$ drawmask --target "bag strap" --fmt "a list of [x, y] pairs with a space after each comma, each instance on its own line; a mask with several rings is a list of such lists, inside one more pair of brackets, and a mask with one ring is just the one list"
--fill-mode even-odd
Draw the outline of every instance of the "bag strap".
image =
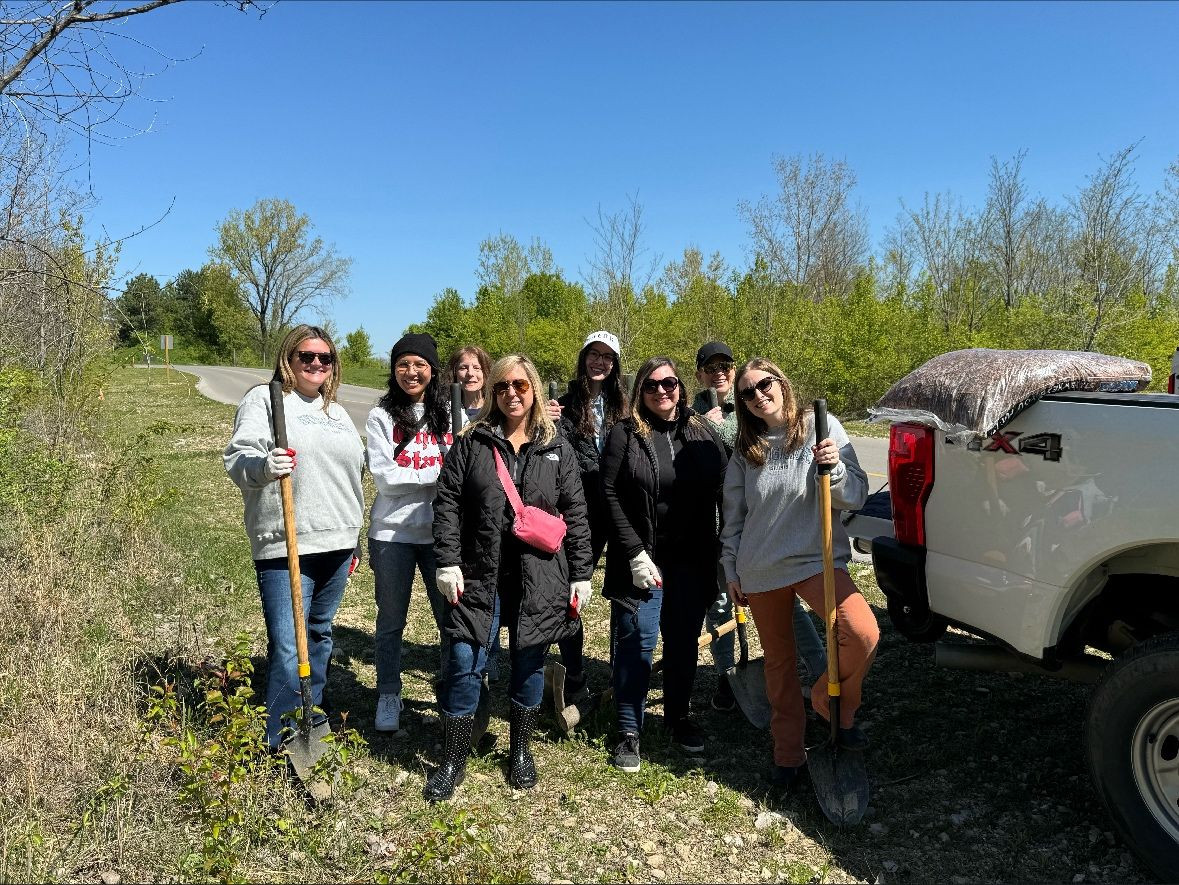
[[414, 427], [412, 433], [403, 435], [402, 441], [395, 447], [392, 458], [394, 461], [398, 458], [420, 430], [426, 422], [427, 416], [424, 414]]
[[492, 446], [496, 464], [496, 470], [506, 495], [517, 517], [523, 511], [524, 506], [513, 481], [504, 463], [497, 446], [493, 442]]

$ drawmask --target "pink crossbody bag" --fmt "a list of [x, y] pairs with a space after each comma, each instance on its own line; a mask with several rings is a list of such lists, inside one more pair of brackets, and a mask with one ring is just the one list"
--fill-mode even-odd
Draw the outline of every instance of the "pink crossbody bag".
[[552, 554], [560, 550], [566, 531], [566, 526], [563, 517], [551, 514], [537, 507], [530, 505], [524, 505], [498, 450], [493, 447], [497, 472], [502, 486], [515, 514], [512, 531], [515, 536], [525, 543], [541, 551]]

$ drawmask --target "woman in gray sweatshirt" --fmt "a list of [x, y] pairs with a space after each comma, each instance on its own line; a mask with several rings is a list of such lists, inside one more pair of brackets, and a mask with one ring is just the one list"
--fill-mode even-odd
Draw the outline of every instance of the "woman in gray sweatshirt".
[[228, 475], [240, 489], [267, 629], [269, 674], [266, 695], [268, 745], [275, 750], [281, 747], [284, 726], [294, 726], [288, 715], [299, 707], [301, 698], [282, 507], [277, 479], [291, 475], [311, 676], [312, 704], [321, 707], [328, 667], [333, 650], [332, 623], [352, 569], [363, 512], [362, 473], [365, 449], [351, 419], [334, 398], [340, 382], [337, 350], [326, 332], [316, 326], [298, 325], [285, 338], [278, 352], [275, 372], [282, 380], [289, 449], [276, 448], [268, 386], [260, 384], [247, 392], [238, 407], [232, 436], [222, 456]]
[[[805, 708], [795, 664], [794, 597], [799, 596], [815, 611], [823, 611], [821, 523], [816, 482], [816, 464], [833, 465], [830, 480], [832, 508], [836, 511], [862, 507], [867, 497], [867, 479], [841, 423], [831, 417], [828, 438], [816, 441], [813, 413], [801, 410], [787, 376], [771, 361], [757, 357], [743, 365], [736, 377], [738, 433], [736, 448], [727, 466], [723, 495], [722, 561], [733, 604], [750, 605], [765, 655], [766, 690], [772, 707], [771, 729], [774, 745], [773, 783], [789, 788], [807, 759], [804, 746]], [[847, 750], [864, 750], [868, 740], [855, 723], [863, 680], [875, 654], [880, 632], [873, 612], [847, 573], [851, 545], [839, 519], [832, 519], [839, 671], [841, 680], [839, 744]], [[826, 719], [827, 711], [826, 673], [819, 674], [811, 690], [812, 708]]]

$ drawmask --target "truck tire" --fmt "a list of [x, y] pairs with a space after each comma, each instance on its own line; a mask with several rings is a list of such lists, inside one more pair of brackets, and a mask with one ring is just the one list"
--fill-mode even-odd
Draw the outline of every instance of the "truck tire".
[[944, 618], [931, 612], [928, 605], [921, 605], [892, 596], [887, 596], [887, 609], [890, 619], [897, 630], [910, 641], [921, 643], [931, 643], [941, 638], [947, 630], [948, 624]]
[[1097, 792], [1121, 836], [1162, 881], [1179, 881], [1179, 634], [1165, 634], [1135, 645], [1109, 665], [1089, 698], [1085, 721], [1084, 741], [1089, 770]]

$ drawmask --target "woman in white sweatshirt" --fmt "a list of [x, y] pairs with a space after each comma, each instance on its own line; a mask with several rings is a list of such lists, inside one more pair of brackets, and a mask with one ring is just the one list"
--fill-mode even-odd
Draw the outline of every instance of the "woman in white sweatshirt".
[[447, 605], [435, 582], [436, 562], [432, 533], [434, 497], [443, 459], [452, 441], [449, 425], [449, 394], [442, 381], [435, 341], [429, 334], [406, 334], [392, 348], [387, 392], [369, 414], [366, 424], [368, 462], [377, 493], [372, 505], [369, 535], [370, 562], [374, 572], [376, 601], [375, 658], [378, 700], [374, 725], [377, 731], [392, 732], [399, 730], [402, 706], [401, 651], [415, 571], [420, 572], [440, 635], [441, 673], [448, 655], [448, 639], [442, 629], [447, 617]]
[[278, 351], [275, 373], [283, 382], [283, 400], [289, 449], [276, 448], [268, 385], [259, 385], [246, 392], [236, 412], [233, 434], [222, 456], [228, 475], [240, 489], [267, 630], [269, 671], [266, 695], [268, 745], [276, 751], [282, 744], [284, 727], [294, 725], [287, 715], [299, 707], [301, 698], [282, 507], [277, 479], [291, 475], [310, 667], [312, 705], [321, 706], [333, 646], [332, 622], [355, 562], [354, 555], [363, 515], [362, 473], [364, 462], [364, 446], [349, 416], [335, 400], [340, 381], [337, 349], [326, 332], [318, 327], [299, 325], [286, 336]]

